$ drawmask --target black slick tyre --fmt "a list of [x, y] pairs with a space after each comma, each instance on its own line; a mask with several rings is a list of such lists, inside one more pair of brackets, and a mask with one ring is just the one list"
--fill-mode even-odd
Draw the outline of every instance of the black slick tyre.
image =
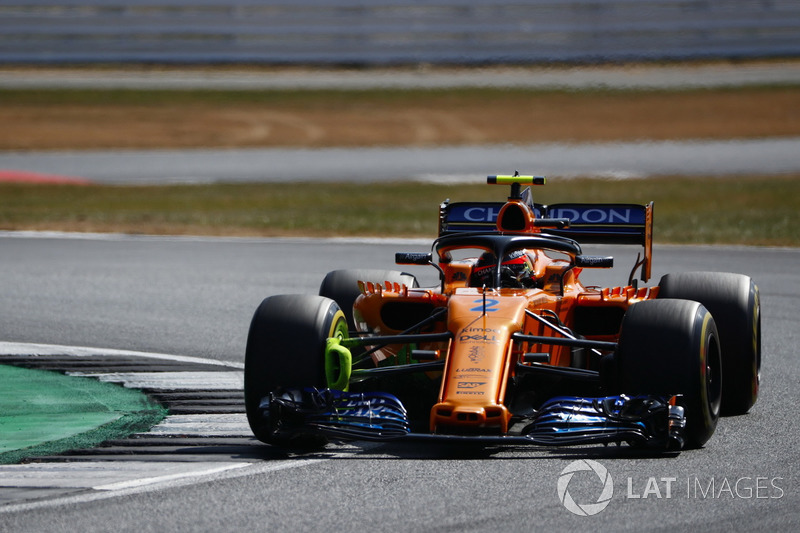
[[759, 290], [750, 277], [739, 274], [708, 272], [689, 272], [665, 275], [661, 280], [658, 298], [677, 298], [697, 301], [707, 308], [714, 318], [719, 334], [722, 357], [723, 383], [721, 411], [723, 415], [738, 415], [746, 413], [757, 401], [760, 383], [761, 355], [761, 322]]
[[631, 306], [623, 319], [616, 358], [620, 392], [630, 395], [645, 394], [670, 395], [683, 395], [679, 403], [685, 408], [686, 422], [686, 445], [691, 448], [702, 447], [715, 431], [720, 411], [722, 386], [720, 349], [717, 330], [712, 316], [702, 305], [693, 301], [672, 299], [644, 301]]
[[326, 387], [325, 365], [324, 356], [326, 338], [338, 335], [346, 336], [347, 328], [344, 315], [334, 300], [313, 295], [278, 295], [265, 298], [256, 311], [251, 322], [246, 348], [244, 378], [245, 405], [249, 424], [255, 436], [263, 442], [285, 446], [306, 448], [324, 444], [324, 439], [318, 436], [310, 436], [307, 440], [295, 439], [292, 443], [280, 441], [273, 435], [270, 423], [262, 414], [260, 404], [262, 399], [279, 388]]

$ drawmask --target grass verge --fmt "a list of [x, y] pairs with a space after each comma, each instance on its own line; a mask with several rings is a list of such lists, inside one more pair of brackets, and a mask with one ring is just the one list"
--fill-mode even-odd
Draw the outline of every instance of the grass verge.
[[[455, 186], [399, 182], [363, 185], [346, 183], [234, 184], [160, 186], [44, 185], [0, 183], [0, 230], [45, 230], [142, 234], [254, 236], [338, 236], [435, 237], [437, 225], [437, 205], [443, 200], [503, 200], [507, 194], [505, 187], [491, 187], [481, 184]], [[543, 203], [573, 202], [623, 202], [644, 203], [655, 200], [655, 243], [706, 244], [732, 244], [770, 246], [800, 246], [800, 175], [705, 178], [670, 177], [613, 181], [597, 179], [550, 180], [546, 187], [535, 189], [536, 200]]]

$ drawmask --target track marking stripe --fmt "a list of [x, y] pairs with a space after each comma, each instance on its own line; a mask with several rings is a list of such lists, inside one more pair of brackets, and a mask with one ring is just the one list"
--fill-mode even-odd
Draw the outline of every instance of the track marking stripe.
[[[342, 446], [324, 458], [304, 458], [265, 462], [231, 461], [198, 463], [149, 461], [117, 463], [112, 462], [60, 463], [43, 463], [0, 466], [0, 486], [43, 487], [62, 487], [66, 489], [92, 491], [37, 501], [0, 505], [0, 514], [79, 504], [120, 496], [144, 493], [225, 479], [267, 474], [293, 468], [309, 466], [340, 456], [348, 456], [363, 451], [363, 447]], [[204, 414], [200, 415], [171, 415], [150, 430], [149, 435], [192, 434], [203, 435], [252, 436], [245, 415], [229, 414], [222, 415]], [[33, 356], [37, 355], [70, 356], [114, 355], [132, 357], [146, 357], [181, 362], [210, 364], [239, 369], [242, 364], [182, 356], [97, 348], [36, 344], [0, 342], [0, 355]], [[167, 383], [186, 378], [184, 382], [200, 383], [216, 388], [227, 380], [230, 386], [242, 390], [242, 372], [220, 372], [154, 373], [112, 373], [108, 374], [74, 373], [123, 383], [127, 386], [152, 386], [156, 388], [166, 387]]]
[[252, 437], [252, 433], [245, 415], [229, 414], [221, 415], [204, 414], [200, 415], [170, 415], [157, 425], [152, 427], [145, 435], [152, 436], [165, 436], [174, 435], [204, 437], [215, 436], [238, 437]]
[[202, 470], [184, 472], [159, 476], [148, 477], [95, 486], [91, 488], [100, 491], [116, 491], [139, 487], [183, 479], [211, 475], [234, 469], [246, 467], [251, 463], [234, 463], [232, 464], [223, 464], [206, 468]]
[[188, 371], [186, 372], [140, 372], [118, 373], [84, 372], [67, 372], [72, 376], [91, 377], [103, 382], [122, 383], [128, 388], [155, 390], [220, 390], [243, 391], [243, 373], [230, 371], [224, 372], [198, 372]]
[[[59, 506], [74, 505], [123, 496], [153, 492], [166, 489], [180, 488], [200, 483], [266, 474], [282, 470], [308, 466], [329, 460], [327, 459], [298, 459], [275, 463], [244, 463], [244, 467], [230, 468], [221, 471], [213, 472], [207, 471], [186, 476], [174, 476], [170, 479], [164, 479], [150, 478], [150, 484], [134, 486], [111, 488], [48, 500], [0, 506], [0, 514], [28, 511]], [[114, 485], [109, 483], [106, 487]]]
[[221, 366], [240, 369], [245, 368], [243, 363], [210, 359], [188, 356], [114, 349], [89, 347], [30, 343], [0, 342], [0, 355], [27, 356], [99, 356], [103, 355], [128, 357], [151, 358], [172, 361]]

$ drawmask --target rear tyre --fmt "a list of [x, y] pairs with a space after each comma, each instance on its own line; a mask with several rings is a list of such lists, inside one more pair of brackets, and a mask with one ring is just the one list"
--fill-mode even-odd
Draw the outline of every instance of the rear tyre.
[[319, 290], [319, 295], [333, 300], [337, 303], [344, 313], [351, 331], [356, 329], [353, 318], [353, 305], [360, 292], [357, 281], [372, 282], [378, 284], [383, 284], [387, 281], [414, 288], [419, 286], [415, 276], [400, 271], [368, 269], [348, 269], [346, 270], [337, 270], [329, 272], [323, 280]]
[[746, 413], [757, 401], [760, 383], [761, 353], [761, 322], [759, 292], [751, 278], [743, 275], [727, 273], [691, 272], [665, 275], [661, 280], [658, 298], [673, 298], [697, 301], [707, 308], [714, 318], [719, 334], [722, 357], [723, 383], [721, 411], [723, 415], [738, 415]]
[[633, 395], [639, 394], [682, 395], [680, 403], [685, 409], [686, 421], [686, 443], [688, 447], [701, 447], [711, 436], [715, 430], [720, 411], [722, 383], [721, 374], [721, 361], [717, 330], [712, 315], [699, 303], [686, 300], [650, 300], [631, 305], [623, 319], [616, 358], [619, 384], [622, 393]]
[[347, 337], [347, 327], [344, 314], [336, 303], [330, 299], [312, 295], [277, 295], [264, 299], [253, 316], [248, 336], [245, 358], [244, 385], [245, 403], [248, 421], [255, 436], [262, 442], [296, 448], [320, 447], [326, 443], [325, 439], [317, 435], [299, 435], [290, 441], [275, 436], [270, 421], [262, 416], [260, 405], [262, 399], [279, 388], [326, 387], [325, 365], [324, 356], [326, 338], [338, 335]]

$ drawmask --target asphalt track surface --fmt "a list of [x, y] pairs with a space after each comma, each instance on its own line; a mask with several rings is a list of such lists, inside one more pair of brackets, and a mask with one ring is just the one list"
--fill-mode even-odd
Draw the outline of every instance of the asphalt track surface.
[[388, 147], [376, 148], [132, 150], [19, 152], [0, 152], [0, 177], [22, 171], [46, 177], [67, 177], [107, 184], [143, 184], [239, 182], [373, 182], [405, 180], [445, 183], [464, 182], [481, 178], [476, 169], [486, 174], [520, 171], [561, 177], [590, 176], [621, 179], [664, 175], [707, 176], [767, 175], [800, 172], [800, 137], [749, 140], [634, 142], [570, 144], [546, 143], [532, 145], [456, 146], [429, 148]]
[[0, 68], [0, 87], [11, 89], [131, 89], [138, 90], [205, 89], [228, 90], [412, 89], [473, 88], [499, 87], [554, 90], [596, 88], [621, 89], [666, 89], [711, 88], [778, 84], [783, 85], [800, 83], [800, 60], [787, 60], [666, 64], [649, 65], [643, 64], [584, 66], [550, 68], [545, 66], [466, 68], [427, 67], [419, 68], [331, 69], [235, 69], [135, 68], [131, 69], [29, 68]]
[[[0, 506], [0, 528], [4, 531], [212, 531], [368, 529], [376, 531], [572, 531], [576, 529], [676, 531], [797, 530], [800, 525], [800, 474], [798, 470], [800, 425], [794, 410], [799, 369], [794, 349], [798, 341], [797, 309], [800, 298], [797, 249], [656, 246], [653, 282], [666, 272], [720, 269], [752, 275], [762, 293], [764, 359], [761, 397], [749, 415], [724, 419], [705, 448], [667, 457], [650, 457], [622, 448], [535, 449], [519, 448], [481, 452], [415, 444], [341, 446], [313, 456], [284, 456], [239, 436], [228, 453], [182, 459], [201, 471], [196, 477], [164, 476], [163, 483], [106, 484], [102, 496], [87, 488], [66, 498], [53, 494]], [[115, 236], [32, 235], [13, 233], [0, 236], [3, 297], [0, 301], [0, 339], [7, 342], [59, 344], [190, 356], [170, 364], [227, 361], [241, 365], [250, 315], [264, 296], [288, 292], [316, 293], [323, 274], [339, 267], [391, 268], [394, 251], [426, 251], [424, 242], [322, 240], [162, 238]], [[607, 508], [595, 516], [581, 517], [571, 514], [559, 501], [556, 485], [564, 468], [580, 458], [599, 461], [613, 478], [614, 492]], [[598, 478], [579, 471], [568, 486], [576, 501], [593, 502], [601, 491]], [[629, 258], [614, 248], [600, 250], [620, 257], [614, 272], [594, 272], [588, 281], [603, 284], [625, 283]], [[432, 281], [432, 273], [421, 267], [423, 283]], [[125, 459], [102, 463], [107, 470]], [[218, 465], [240, 465], [223, 470]], [[0, 497], [12, 490], [2, 487]]]

